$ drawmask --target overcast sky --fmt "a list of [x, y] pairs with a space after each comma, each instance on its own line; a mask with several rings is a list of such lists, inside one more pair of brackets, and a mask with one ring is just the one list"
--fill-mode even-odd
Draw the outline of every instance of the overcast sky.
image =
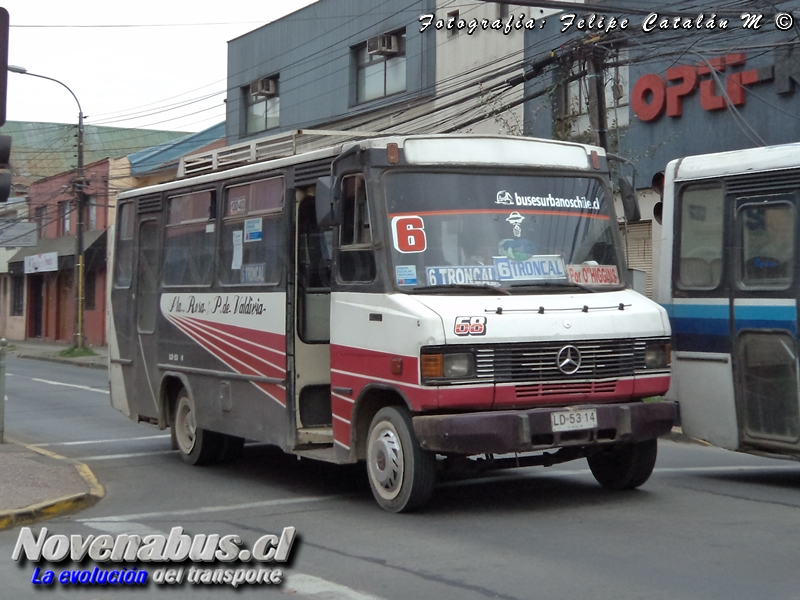
[[[83, 110], [86, 124], [182, 131], [199, 131], [224, 120], [224, 95], [226, 83], [227, 41], [310, 4], [315, 0], [137, 0], [133, 2], [106, 0], [0, 0], [10, 15], [9, 63], [60, 81], [72, 90]], [[78, 105], [66, 89], [55, 83], [26, 75], [8, 73], [8, 100], [6, 118], [11, 121], [75, 123], [78, 117]]]

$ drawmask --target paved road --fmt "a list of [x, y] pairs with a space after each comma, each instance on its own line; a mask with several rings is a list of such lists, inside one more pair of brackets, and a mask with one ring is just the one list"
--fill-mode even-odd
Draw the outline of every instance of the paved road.
[[[106, 497], [97, 505], [78, 514], [43, 523], [52, 534], [83, 536], [125, 533], [168, 535], [172, 527], [182, 526], [188, 534], [238, 534], [249, 549], [260, 538], [295, 526], [299, 535], [284, 569], [289, 580], [279, 588], [244, 584], [237, 592], [250, 596], [281, 593], [303, 598], [414, 600], [422, 598], [446, 600], [601, 598], [693, 599], [704, 598], [798, 598], [800, 464], [740, 455], [702, 446], [662, 441], [656, 473], [641, 490], [619, 494], [599, 489], [583, 461], [546, 469], [525, 469], [441, 484], [428, 511], [408, 516], [382, 512], [372, 500], [362, 469], [301, 461], [264, 446], [246, 446], [244, 460], [230, 467], [191, 468], [170, 450], [167, 434], [129, 421], [109, 406], [104, 372], [10, 358], [6, 424], [7, 434], [87, 463], [106, 487]], [[95, 564], [13, 562], [11, 556], [21, 529], [0, 532], [0, 598], [29, 598], [36, 586], [30, 581], [37, 565], [41, 570], [91, 569]], [[150, 585], [141, 590], [88, 586], [72, 590], [71, 597], [92, 599], [155, 596], [168, 592], [168, 597], [237, 597], [230, 585]], [[138, 563], [152, 577], [159, 565]], [[234, 563], [237, 568], [256, 567], [258, 563]]]

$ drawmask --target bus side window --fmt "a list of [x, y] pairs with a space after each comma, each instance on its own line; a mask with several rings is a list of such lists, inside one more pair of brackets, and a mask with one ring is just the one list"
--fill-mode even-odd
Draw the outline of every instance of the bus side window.
[[338, 264], [338, 270], [340, 279], [345, 282], [370, 282], [374, 280], [376, 275], [376, 268], [372, 245], [372, 234], [365, 187], [365, 181], [363, 175], [346, 176], [343, 181], [342, 216], [342, 222], [340, 230], [340, 248]]
[[723, 240], [723, 195], [721, 186], [689, 186], [680, 191], [680, 240], [677, 282], [680, 289], [713, 289], [719, 286], [722, 274]]
[[742, 224], [741, 231], [742, 237], [741, 284], [748, 286], [778, 285], [783, 287], [792, 281], [794, 250], [794, 228], [795, 218], [793, 205], [785, 202], [766, 205], [760, 204], [742, 206], [739, 216]]
[[134, 203], [129, 202], [122, 204], [119, 208], [118, 227], [116, 239], [115, 264], [115, 287], [120, 288], [130, 288], [132, 281], [132, 274], [134, 249], [135, 214], [133, 210]]

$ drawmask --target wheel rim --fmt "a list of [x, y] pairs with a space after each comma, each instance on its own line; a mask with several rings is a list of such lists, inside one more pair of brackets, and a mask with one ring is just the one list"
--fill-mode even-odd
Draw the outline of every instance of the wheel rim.
[[194, 412], [190, 400], [185, 396], [180, 398], [176, 413], [175, 426], [175, 431], [177, 443], [180, 451], [185, 454], [189, 454], [193, 450], [196, 440], [196, 430], [197, 430]]
[[404, 470], [403, 450], [398, 433], [391, 423], [384, 422], [375, 428], [370, 436], [368, 451], [368, 471], [375, 490], [383, 499], [392, 500], [398, 496], [402, 487]]

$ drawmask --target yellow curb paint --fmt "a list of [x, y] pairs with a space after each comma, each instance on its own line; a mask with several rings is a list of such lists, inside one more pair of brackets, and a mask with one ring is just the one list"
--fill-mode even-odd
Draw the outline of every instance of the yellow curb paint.
[[0, 530], [14, 526], [52, 518], [68, 512], [73, 512], [92, 505], [105, 496], [105, 491], [89, 467], [84, 463], [76, 461], [42, 448], [37, 447], [6, 437], [6, 441], [57, 460], [64, 461], [72, 465], [89, 487], [89, 492], [76, 494], [14, 510], [0, 515]]

